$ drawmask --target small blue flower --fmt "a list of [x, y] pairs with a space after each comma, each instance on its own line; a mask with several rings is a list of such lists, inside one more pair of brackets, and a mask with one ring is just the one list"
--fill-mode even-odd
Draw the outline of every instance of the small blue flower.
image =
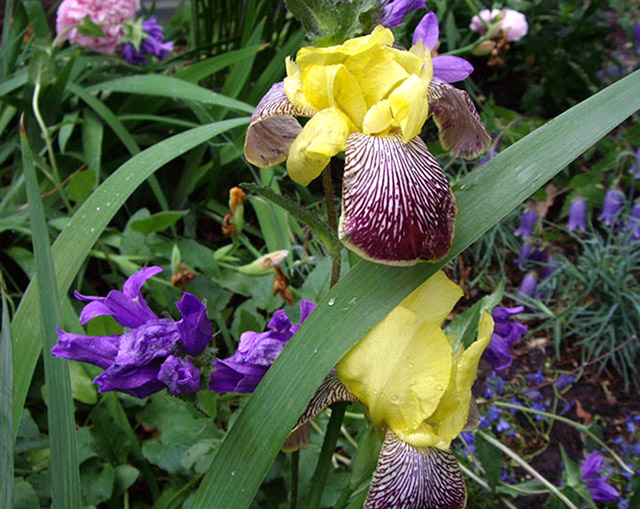
[[637, 240], [640, 239], [640, 201], [637, 201], [634, 205], [629, 221], [626, 228], [628, 231], [632, 231], [632, 237]]
[[[629, 172], [636, 180], [640, 179], [640, 163], [639, 165], [640, 158], [640, 146], [636, 151], [633, 163], [630, 169], [629, 168]], [[640, 23], [638, 23], [638, 26], [640, 26]]]
[[531, 273], [526, 274], [521, 283], [518, 293], [519, 296], [524, 296], [533, 298], [536, 293], [536, 289], [538, 281], [537, 276], [534, 272], [529, 272]]
[[504, 370], [511, 366], [513, 359], [510, 350], [511, 346], [522, 338], [528, 331], [527, 327], [521, 323], [516, 321], [509, 321], [510, 318], [524, 311], [524, 306], [510, 307], [497, 307], [493, 309], [492, 314], [495, 322], [494, 329], [489, 344], [482, 357], [489, 362], [496, 371]]
[[571, 375], [563, 375], [563, 376], [559, 378], [556, 382], [556, 386], [558, 389], [562, 389], [571, 384], [575, 381], [574, 377]]
[[501, 415], [501, 411], [494, 405], [492, 405], [488, 412], [488, 417], [493, 421], [495, 421], [499, 419]]
[[537, 385], [546, 382], [546, 378], [542, 373], [540, 369], [536, 371], [536, 372], [529, 375], [527, 377], [530, 381]]
[[522, 236], [523, 240], [529, 238], [532, 234], [536, 224], [539, 218], [537, 211], [533, 209], [529, 209], [525, 211], [521, 217], [520, 225], [518, 229], [514, 232], [514, 236]]
[[569, 211], [569, 217], [567, 226], [569, 231], [573, 231], [577, 230], [582, 231], [586, 231], [586, 211], [587, 213], [586, 201], [581, 196], [577, 196], [571, 203]]
[[499, 432], [503, 432], [508, 430], [512, 427], [511, 426], [508, 422], [501, 418], [498, 423], [496, 427], [496, 431]]
[[620, 211], [624, 203], [624, 195], [619, 189], [612, 189], [606, 193], [602, 211], [599, 217], [599, 220], [604, 222], [607, 226], [611, 226], [615, 222]]
[[607, 478], [599, 475], [604, 465], [604, 459], [597, 451], [593, 451], [580, 467], [582, 480], [586, 482], [588, 490], [595, 501], [610, 501], [617, 500], [621, 495], [614, 487], [607, 483]]
[[147, 62], [146, 55], [154, 56], [161, 60], [167, 57], [173, 49], [173, 41], [164, 41], [163, 30], [162, 26], [157, 23], [156, 18], [153, 16], [142, 23], [143, 31], [146, 36], [142, 40], [139, 49], [136, 49], [133, 44], [129, 43], [124, 44], [122, 48], [122, 54], [124, 59], [131, 64], [135, 65], [138, 64], [145, 66]]

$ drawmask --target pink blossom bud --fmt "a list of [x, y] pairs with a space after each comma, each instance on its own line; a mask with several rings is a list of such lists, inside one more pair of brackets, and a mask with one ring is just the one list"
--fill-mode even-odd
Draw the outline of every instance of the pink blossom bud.
[[497, 9], [490, 10], [486, 9], [479, 12], [479, 16], [473, 16], [470, 26], [470, 29], [479, 33], [484, 36], [487, 31], [487, 27], [483, 21], [490, 27], [490, 31], [488, 35], [491, 37], [495, 36], [499, 30], [503, 30], [506, 34], [507, 41], [517, 41], [527, 34], [528, 26], [525, 15], [517, 11], [510, 9], [505, 9], [501, 10]]

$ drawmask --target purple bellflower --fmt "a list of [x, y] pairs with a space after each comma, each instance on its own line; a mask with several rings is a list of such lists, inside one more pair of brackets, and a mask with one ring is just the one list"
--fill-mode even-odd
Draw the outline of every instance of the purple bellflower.
[[[432, 57], [433, 73], [433, 77], [449, 83], [460, 81], [465, 79], [472, 73], [474, 69], [471, 63], [464, 59], [459, 57], [448, 55], [438, 55]], [[439, 37], [439, 29], [438, 20], [434, 12], [428, 12], [418, 24], [414, 32], [412, 43], [415, 45], [421, 40], [424, 46], [434, 54]]]
[[635, 23], [634, 21], [634, 30], [636, 41], [636, 53], [640, 54], [640, 22], [636, 21]]
[[[285, 310], [277, 310], [268, 324], [270, 330], [261, 333], [249, 331], [242, 334], [238, 348], [232, 356], [226, 359], [215, 359], [214, 364], [214, 370], [211, 374], [209, 385], [209, 390], [219, 393], [235, 392], [240, 393], [249, 393], [253, 392], [268, 370], [298, 329], [300, 325], [292, 324]], [[301, 324], [311, 313], [316, 305], [303, 299], [300, 303]]]
[[577, 196], [570, 204], [568, 224], [567, 226], [569, 231], [573, 231], [577, 230], [582, 231], [586, 231], [586, 211], [587, 213], [586, 201], [581, 196]]
[[608, 226], [610, 226], [615, 222], [624, 202], [624, 195], [619, 189], [613, 189], [606, 193], [602, 211], [598, 219], [602, 221]]
[[640, 239], [640, 201], [637, 201], [634, 205], [627, 226], [627, 230], [632, 231], [632, 237], [637, 240]]
[[524, 296], [534, 298], [538, 281], [536, 274], [533, 272], [529, 272], [531, 273], [526, 274], [521, 283], [518, 293], [519, 296]]
[[607, 483], [607, 477], [599, 475], [604, 463], [602, 456], [597, 451], [593, 451], [582, 464], [580, 468], [581, 472], [581, 479], [585, 482], [593, 500], [598, 501], [611, 501], [616, 500], [620, 497], [620, 493], [612, 486]]
[[520, 323], [515, 321], [509, 321], [509, 318], [524, 311], [524, 306], [507, 308], [505, 307], [497, 307], [493, 309], [492, 314], [495, 323], [494, 328], [489, 344], [482, 357], [489, 362], [496, 371], [504, 370], [511, 366], [513, 359], [510, 350], [511, 346], [525, 335], [528, 331], [527, 327]]
[[91, 363], [105, 370], [93, 381], [99, 386], [99, 392], [120, 391], [141, 398], [145, 397], [166, 387], [175, 395], [198, 391], [200, 387], [200, 371], [187, 355], [198, 355], [205, 349], [212, 336], [211, 325], [206, 316], [206, 307], [194, 296], [186, 292], [176, 305], [182, 314], [182, 319], [177, 322], [167, 318], [160, 318], [151, 310], [141, 294], [141, 288], [148, 279], [163, 271], [160, 267], [148, 267], [140, 270], [126, 280], [122, 291], [112, 289], [106, 297], [85, 296], [75, 291], [76, 298], [89, 302], [81, 312], [80, 323], [85, 324], [95, 317], [110, 315], [127, 330], [121, 335], [101, 336], [90, 336], [68, 333], [58, 329], [58, 341], [51, 351], [52, 356]]
[[537, 211], [533, 209], [529, 209], [525, 211], [521, 217], [519, 228], [514, 232], [514, 236], [522, 236], [523, 240], [529, 238], [532, 234], [536, 224], [539, 218]]
[[131, 64], [135, 65], [137, 64], [145, 66], [147, 62], [146, 55], [154, 56], [161, 60], [167, 57], [173, 49], [173, 41], [164, 41], [163, 30], [162, 26], [157, 23], [156, 18], [153, 16], [142, 23], [143, 32], [145, 36], [142, 40], [138, 49], [131, 43], [124, 44], [122, 48], [122, 54], [124, 59]]

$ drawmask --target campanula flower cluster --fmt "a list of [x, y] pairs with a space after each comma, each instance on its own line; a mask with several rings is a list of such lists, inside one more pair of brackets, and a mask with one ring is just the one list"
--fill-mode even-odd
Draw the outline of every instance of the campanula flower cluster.
[[58, 340], [51, 352], [53, 356], [94, 364], [104, 370], [94, 381], [99, 387], [99, 392], [118, 391], [142, 398], [166, 388], [176, 395], [197, 392], [200, 388], [200, 370], [195, 361], [208, 345], [212, 337], [212, 328], [206, 314], [206, 307], [194, 296], [185, 292], [176, 306], [183, 316], [179, 321], [158, 317], [149, 307], [141, 293], [141, 288], [148, 279], [162, 272], [161, 267], [148, 267], [137, 272], [127, 279], [122, 291], [113, 290], [105, 297], [86, 296], [76, 292], [76, 298], [89, 302], [81, 312], [80, 321], [84, 325], [97, 316], [111, 315], [126, 331], [119, 335], [87, 336], [58, 330]]

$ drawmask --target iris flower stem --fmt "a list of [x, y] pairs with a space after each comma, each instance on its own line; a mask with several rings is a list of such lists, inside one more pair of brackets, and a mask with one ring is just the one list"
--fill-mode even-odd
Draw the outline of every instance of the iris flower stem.
[[525, 412], [541, 415], [564, 423], [576, 428], [579, 432], [583, 433], [593, 440], [606, 450], [622, 468], [631, 474], [636, 473], [627, 466], [623, 460], [604, 442], [596, 435], [591, 432], [587, 427], [570, 419], [550, 413], [514, 404], [502, 402], [496, 402], [495, 405], [502, 407], [519, 410]]
[[458, 55], [466, 53], [472, 50], [481, 43], [491, 38], [485, 35], [480, 38], [474, 42], [461, 48], [447, 52], [446, 52], [441, 55]]
[[491, 436], [479, 430], [477, 434], [517, 462], [517, 463], [531, 475], [547, 487], [550, 492], [557, 497], [568, 507], [574, 509], [578, 509], [561, 491], [527, 463], [524, 459], [500, 442]]
[[[327, 207], [328, 223], [332, 230], [337, 231], [337, 218], [331, 173], [331, 163], [323, 170], [323, 185]], [[332, 270], [331, 274], [330, 287], [333, 287], [338, 282], [340, 274], [340, 269], [341, 261], [340, 256], [334, 256], [332, 259]]]
[[347, 402], [339, 402], [331, 405], [331, 416], [327, 427], [325, 436], [316, 468], [312, 480], [311, 490], [307, 507], [310, 509], [315, 509], [319, 507], [323, 490], [328, 476], [328, 471], [338, 438], [340, 434], [340, 430], [347, 406]]
[[290, 509], [296, 509], [297, 507], [299, 476], [299, 451], [293, 451], [290, 456], [291, 480], [290, 501], [289, 505]]

